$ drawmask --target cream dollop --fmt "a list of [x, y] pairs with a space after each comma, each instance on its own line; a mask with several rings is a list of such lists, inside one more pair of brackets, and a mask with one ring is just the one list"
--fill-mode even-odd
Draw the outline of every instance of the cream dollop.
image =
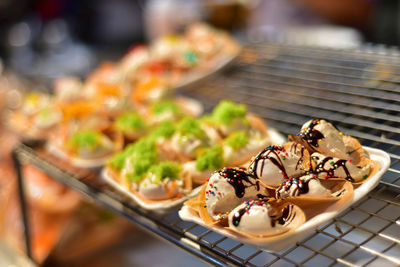
[[343, 134], [331, 123], [325, 120], [314, 120], [307, 121], [302, 127], [300, 133], [300, 137], [312, 147], [316, 151], [322, 154], [342, 159], [349, 159], [349, 156], [346, 152], [346, 148], [345, 144], [343, 140]]
[[277, 210], [264, 200], [251, 200], [243, 203], [234, 209], [232, 211], [229, 215], [229, 227], [234, 230], [241, 233], [254, 236], [272, 236], [289, 230], [290, 228], [286, 226], [291, 223], [295, 215], [293, 211], [294, 205], [288, 205], [281, 211]]
[[291, 150], [287, 150], [281, 146], [268, 146], [255, 157], [249, 167], [249, 171], [256, 177], [259, 178], [262, 183], [268, 186], [274, 187], [278, 187], [286, 178], [292, 177], [296, 177], [300, 176], [306, 172], [302, 167], [302, 162], [303, 160], [300, 154]]
[[113, 152], [114, 150], [114, 145], [112, 141], [107, 137], [106, 136], [102, 136], [98, 143], [93, 149], [91, 149], [84, 147], [79, 148], [77, 154], [78, 157], [83, 158], [89, 159], [98, 158], [105, 156]]
[[324, 187], [314, 174], [310, 174], [297, 178], [293, 178], [281, 184], [276, 191], [276, 199], [284, 199], [290, 197], [302, 196], [313, 197], [328, 197], [332, 196], [332, 191]]
[[248, 199], [256, 198], [258, 194], [266, 195], [267, 193], [264, 189], [260, 187], [256, 179], [252, 178], [243, 170], [236, 168], [225, 168], [214, 173], [209, 180], [206, 187], [205, 192], [206, 203], [208, 212], [211, 217], [216, 220], [226, 217], [229, 212], [236, 206]]
[[267, 138], [250, 138], [248, 144], [243, 147], [239, 149], [234, 149], [230, 146], [226, 145], [225, 144], [223, 148], [224, 152], [224, 163], [225, 161], [228, 166], [240, 165], [250, 161], [252, 155], [256, 154], [258, 152], [262, 149], [269, 143], [269, 139]]
[[327, 179], [336, 177], [339, 178], [343, 178], [352, 182], [359, 182], [368, 177], [371, 170], [371, 165], [369, 164], [363, 167], [359, 167], [351, 163], [351, 160], [347, 160], [336, 158], [337, 157], [326, 156], [316, 152], [311, 155], [312, 163], [314, 167], [314, 172], [318, 177], [320, 179]]
[[139, 186], [138, 191], [140, 195], [147, 199], [154, 200], [163, 200], [172, 198], [178, 195], [181, 181], [172, 180], [168, 178], [159, 183], [154, 183], [153, 180], [154, 180], [153, 173], [140, 182]]

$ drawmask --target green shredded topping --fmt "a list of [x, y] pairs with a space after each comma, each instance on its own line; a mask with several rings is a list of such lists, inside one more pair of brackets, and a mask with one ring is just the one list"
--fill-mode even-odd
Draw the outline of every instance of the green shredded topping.
[[220, 124], [226, 124], [228, 125], [232, 123], [233, 119], [245, 119], [245, 117], [247, 110], [245, 105], [241, 104], [237, 104], [231, 101], [227, 100], [223, 100], [215, 107], [212, 113], [212, 118], [215, 123]]
[[221, 146], [215, 146], [207, 150], [201, 155], [197, 158], [196, 163], [196, 169], [200, 171], [211, 170], [216, 170], [222, 168], [224, 164], [223, 155], [223, 150]]
[[118, 171], [121, 171], [123, 168], [127, 157], [131, 156], [133, 154], [134, 150], [134, 145], [135, 144], [131, 143], [122, 151], [115, 154], [108, 160], [107, 164], [114, 169]]
[[129, 131], [134, 131], [141, 130], [146, 128], [146, 125], [144, 121], [138, 114], [132, 112], [130, 113], [126, 113], [119, 116], [115, 122], [115, 126], [117, 130], [124, 132]]
[[157, 156], [157, 152], [156, 147], [154, 141], [148, 138], [144, 138], [135, 143], [130, 144], [122, 151], [114, 155], [107, 163], [110, 167], [118, 171], [122, 170], [128, 157], [134, 158], [130, 164], [133, 164], [133, 168], [136, 172], [140, 173], [143, 168], [142, 163], [135, 164], [137, 162], [142, 160], [146, 166], [148, 162], [155, 162]]
[[185, 117], [185, 118], [181, 120], [177, 126], [177, 131], [183, 136], [194, 136], [198, 138], [202, 138], [206, 135], [202, 128], [199, 120], [189, 117]]
[[236, 150], [240, 149], [244, 147], [249, 143], [249, 139], [245, 132], [243, 131], [236, 131], [238, 132], [234, 132], [228, 136], [225, 140], [225, 143], [233, 149]]
[[157, 184], [161, 183], [164, 179], [168, 178], [173, 179], [178, 179], [179, 177], [179, 173], [181, 172], [182, 168], [179, 164], [169, 161], [164, 161], [166, 162], [161, 162], [160, 164], [152, 166], [149, 171], [155, 175], [155, 180], [151, 181]]
[[133, 153], [135, 153], [136, 158], [153, 158], [155, 159], [157, 155], [157, 151], [155, 141], [149, 138], [142, 138], [134, 144], [132, 149]]
[[146, 174], [149, 170], [155, 163], [157, 160], [157, 151], [155, 143], [151, 138], [144, 138], [133, 144], [132, 148], [132, 158], [129, 163], [133, 165], [132, 166], [133, 172], [128, 174], [127, 173], [127, 177], [130, 181], [135, 182], [139, 182]]
[[132, 159], [131, 163], [134, 171], [130, 173], [127, 174], [127, 176], [128, 180], [135, 183], [139, 183], [145, 176], [148, 172], [151, 167], [153, 166], [154, 162], [151, 158], [134, 158], [136, 159]]
[[157, 115], [166, 112], [171, 112], [174, 114], [178, 114], [180, 111], [180, 109], [178, 105], [172, 101], [164, 100], [166, 101], [161, 101], [157, 103], [156, 103], [152, 106], [152, 110], [153, 114]]
[[170, 121], [168, 120], [164, 120], [166, 121], [162, 121], [153, 131], [152, 130], [151, 137], [155, 139], [162, 138], [170, 138], [175, 132], [175, 128], [174, 124]]
[[83, 130], [77, 132], [73, 134], [69, 140], [67, 145], [73, 149], [84, 148], [88, 148], [86, 149], [92, 150], [98, 145], [102, 137], [102, 134], [91, 130]]

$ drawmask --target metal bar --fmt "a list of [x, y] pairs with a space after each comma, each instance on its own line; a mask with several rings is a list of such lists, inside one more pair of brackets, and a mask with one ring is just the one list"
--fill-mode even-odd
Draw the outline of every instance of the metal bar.
[[18, 150], [14, 149], [12, 152], [12, 157], [14, 165], [14, 168], [16, 172], [17, 176], [18, 194], [20, 207], [23, 226], [23, 232], [25, 245], [26, 253], [27, 256], [34, 261], [34, 260], [31, 249], [31, 237], [29, 219], [28, 212], [28, 208], [25, 197], [24, 188], [24, 179], [22, 171], [22, 165], [18, 154]]

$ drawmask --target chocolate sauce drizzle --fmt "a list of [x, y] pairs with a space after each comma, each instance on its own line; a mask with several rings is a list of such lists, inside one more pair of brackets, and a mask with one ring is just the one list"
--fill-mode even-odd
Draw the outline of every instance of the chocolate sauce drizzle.
[[284, 178], [288, 177], [287, 173], [281, 158], [279, 157], [279, 153], [284, 152], [286, 151], [283, 147], [274, 145], [275, 146], [269, 146], [267, 147], [254, 158], [252, 163], [250, 166], [250, 170], [251, 174], [257, 178], [259, 178], [257, 175], [257, 171], [259, 164], [257, 164], [261, 161], [262, 161], [260, 173], [260, 176], [262, 176], [264, 168], [264, 161], [269, 160], [276, 166], [280, 169]]
[[[271, 227], [275, 227], [277, 223], [281, 225], [285, 225], [286, 223], [290, 223], [294, 218], [295, 217], [295, 213], [293, 211], [293, 205], [288, 205], [282, 210], [281, 214], [273, 216], [271, 216]], [[276, 218], [277, 217], [279, 218]]]
[[311, 179], [316, 179], [312, 177], [308, 177], [307, 179], [296, 178], [292, 178], [282, 183], [280, 186], [276, 191], [276, 198], [281, 198], [281, 194], [280, 192], [282, 189], [286, 191], [289, 191], [292, 186], [295, 186], [295, 190], [293, 191], [292, 196], [298, 196], [302, 194], [307, 194], [309, 191], [309, 183]]
[[[249, 178], [249, 174], [242, 170], [235, 168], [224, 168], [219, 171], [219, 175], [226, 178], [229, 184], [234, 188], [236, 196], [239, 198], [243, 197], [245, 193], [245, 189], [250, 186], [256, 186], [258, 191], [260, 188], [259, 181], [252, 182]], [[244, 181], [251, 185], [249, 185], [245, 186]]]
[[324, 135], [319, 131], [314, 128], [315, 126], [319, 124], [321, 120], [319, 119], [315, 119], [311, 121], [311, 122], [306, 129], [307, 130], [302, 130], [299, 135], [300, 135], [301, 138], [311, 145], [315, 147], [316, 147], [320, 146], [318, 144], [319, 140], [324, 138]]
[[[356, 181], [354, 180], [345, 164], [349, 161], [345, 160], [340, 159], [334, 162], [332, 157], [325, 157], [316, 167], [314, 171], [314, 172], [318, 174], [321, 173], [326, 173], [326, 177], [324, 178], [329, 178], [338, 177], [336, 176], [335, 175], [335, 170], [342, 168], [346, 174], [346, 175], [345, 179], [351, 182], [352, 182]], [[325, 166], [328, 161], [332, 161], [330, 163], [330, 167], [326, 168]]]
[[[275, 227], [277, 223], [281, 225], [285, 225], [286, 223], [290, 223], [293, 219], [295, 215], [293, 211], [293, 205], [287, 205], [285, 208], [276, 214], [271, 215], [270, 213], [268, 214], [271, 218], [271, 227]], [[252, 206], [256, 205], [257, 206], [261, 206], [268, 205], [266, 201], [258, 200], [253, 200], [249, 201], [245, 201], [246, 205], [242, 208], [235, 212], [232, 218], [232, 222], [235, 227], [239, 226], [241, 219], [245, 213], [246, 213], [250, 210]]]

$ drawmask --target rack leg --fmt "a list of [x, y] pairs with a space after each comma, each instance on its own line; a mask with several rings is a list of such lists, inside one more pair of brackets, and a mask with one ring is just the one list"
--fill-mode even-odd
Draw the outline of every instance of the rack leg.
[[15, 170], [17, 175], [18, 189], [18, 193], [23, 223], [24, 228], [23, 231], [25, 239], [26, 254], [30, 259], [34, 260], [32, 257], [31, 249], [30, 230], [29, 226], [28, 213], [27, 215], [28, 210], [25, 198], [24, 189], [24, 184], [22, 170], [22, 165], [20, 159], [16, 150], [13, 150], [12, 155]]

